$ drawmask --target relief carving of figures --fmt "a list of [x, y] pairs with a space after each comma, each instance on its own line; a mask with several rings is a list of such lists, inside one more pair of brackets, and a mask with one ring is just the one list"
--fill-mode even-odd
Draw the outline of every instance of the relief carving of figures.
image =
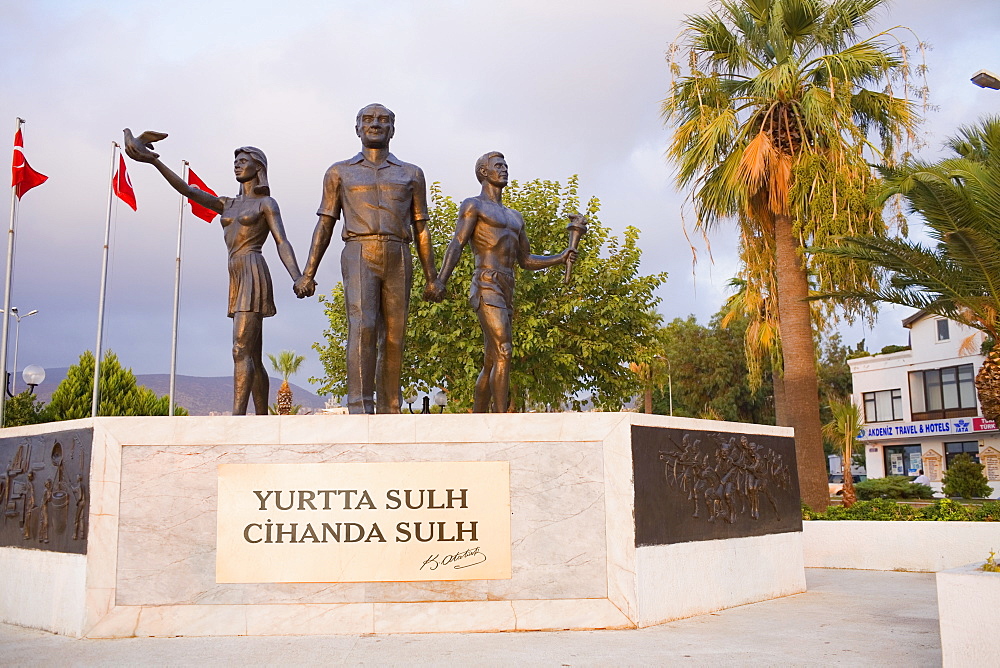
[[25, 492], [26, 498], [23, 510], [22, 520], [23, 538], [28, 541], [31, 537], [31, 527], [36, 506], [33, 481], [34, 481], [34, 473], [30, 471], [27, 474], [27, 483]]
[[49, 543], [49, 507], [52, 502], [52, 479], [47, 479], [44, 484], [45, 490], [42, 497], [41, 510], [41, 517], [39, 526], [38, 537], [39, 542], [44, 543]]
[[751, 441], [745, 436], [710, 434], [711, 442], [703, 445], [702, 440], [685, 433], [680, 444], [671, 440], [673, 448], [659, 451], [659, 458], [664, 464], [664, 476], [667, 483], [687, 493], [687, 498], [692, 504], [692, 517], [701, 518], [703, 509], [708, 523], [720, 519], [731, 524], [736, 522], [738, 515], [748, 514], [752, 520], [760, 519], [760, 497], [764, 495], [778, 520], [780, 514], [774, 494], [775, 489], [788, 490], [791, 483], [790, 469], [779, 453]]
[[87, 520], [89, 509], [89, 493], [85, 482], [89, 474], [88, 463], [92, 434], [75, 430], [62, 433], [54, 439], [52, 435], [40, 435], [23, 438], [0, 438], [0, 495], [0, 546], [28, 547], [53, 551], [86, 554]]
[[87, 493], [81, 474], [76, 475], [76, 484], [71, 487], [75, 500], [75, 509], [74, 530], [73, 539], [78, 540], [83, 539], [86, 535], [85, 523], [87, 500]]

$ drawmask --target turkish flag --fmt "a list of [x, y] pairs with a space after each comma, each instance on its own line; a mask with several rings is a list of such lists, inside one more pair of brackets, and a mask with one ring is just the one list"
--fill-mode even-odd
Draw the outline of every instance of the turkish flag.
[[[218, 214], [214, 211], [197, 203], [190, 199], [188, 199], [193, 215], [203, 220], [210, 224]], [[195, 187], [213, 196], [218, 194], [208, 187], [193, 171], [189, 169], [187, 183], [191, 186]]]
[[135, 211], [137, 211], [137, 206], [135, 194], [129, 177], [127, 173], [126, 166], [123, 155], [119, 152], [119, 164], [118, 169], [114, 175], [112, 184], [114, 193], [118, 198], [127, 204]]
[[18, 200], [29, 190], [44, 183], [48, 177], [32, 169], [25, 158], [23, 151], [23, 137], [19, 127], [16, 132], [14, 143], [12, 169], [12, 187], [15, 187]]

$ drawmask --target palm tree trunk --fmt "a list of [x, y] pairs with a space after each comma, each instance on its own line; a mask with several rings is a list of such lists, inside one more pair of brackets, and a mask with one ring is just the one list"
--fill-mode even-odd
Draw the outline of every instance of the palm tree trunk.
[[775, 419], [776, 426], [790, 426], [787, 408], [787, 400], [785, 390], [784, 379], [779, 370], [772, 371], [772, 379]]
[[651, 385], [647, 385], [645, 389], [644, 396], [644, 408], [645, 414], [652, 414], [653, 410], [652, 403], [653, 403], [652, 396], [653, 393]]
[[852, 462], [848, 453], [848, 459], [843, 468], [843, 479], [844, 481], [842, 493], [842, 503], [844, 507], [849, 508], [857, 502], [857, 497], [853, 482], [853, 475], [851, 474]]
[[820, 419], [818, 381], [809, 302], [804, 301], [808, 295], [808, 278], [799, 253], [799, 243], [794, 231], [790, 216], [780, 213], [775, 215], [775, 231], [776, 275], [780, 334], [784, 364], [784, 375], [783, 379], [786, 415], [789, 423], [795, 430], [795, 444], [800, 492], [803, 501], [815, 510], [823, 510], [828, 506], [829, 498]]

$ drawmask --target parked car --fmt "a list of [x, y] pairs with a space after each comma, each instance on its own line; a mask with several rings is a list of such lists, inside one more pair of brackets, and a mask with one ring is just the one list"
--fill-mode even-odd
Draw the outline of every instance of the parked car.
[[[830, 474], [828, 481], [829, 494], [832, 496], [835, 495], [840, 496], [843, 492], [843, 482], [844, 478], [842, 474]], [[855, 484], [866, 479], [866, 476], [858, 475], [853, 475], [852, 479]]]

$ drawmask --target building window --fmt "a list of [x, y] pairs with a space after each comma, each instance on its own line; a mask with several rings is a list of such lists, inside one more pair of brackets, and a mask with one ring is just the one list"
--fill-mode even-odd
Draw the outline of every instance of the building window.
[[904, 420], [901, 393], [901, 389], [895, 389], [875, 392], [863, 393], [865, 412], [865, 421], [871, 423], [898, 420]]
[[961, 454], [969, 454], [974, 462], [979, 463], [979, 445], [977, 441], [966, 441], [962, 442], [945, 442], [946, 458], [946, 468], [950, 466], [954, 458]]
[[944, 341], [949, 340], [949, 321], [945, 319], [940, 319], [936, 321], [937, 331], [937, 341]]
[[885, 446], [883, 451], [885, 462], [885, 475], [915, 476], [919, 470], [923, 468], [921, 456], [921, 445], [916, 445], [899, 446]]
[[974, 370], [974, 364], [964, 365], [910, 372], [909, 379], [912, 420], [925, 420], [975, 416], [977, 411]]

